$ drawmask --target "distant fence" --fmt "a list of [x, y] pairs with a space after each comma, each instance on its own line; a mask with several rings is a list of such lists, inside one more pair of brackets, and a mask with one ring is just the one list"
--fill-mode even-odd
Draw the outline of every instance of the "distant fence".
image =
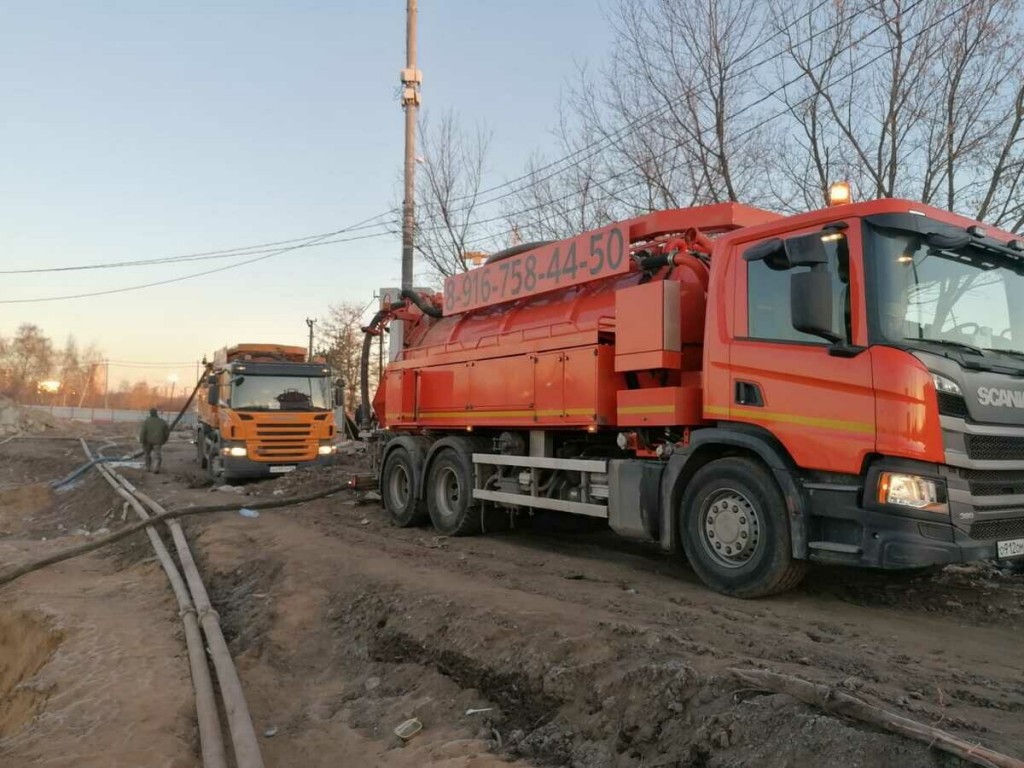
[[[145, 419], [149, 413], [148, 409], [140, 410], [132, 410], [97, 408], [84, 408], [65, 406], [29, 405], [23, 407], [48, 413], [57, 418], [67, 420], [97, 423], [138, 423]], [[197, 414], [193, 411], [187, 411], [182, 417], [177, 428], [182, 429], [186, 428], [191, 429], [195, 428], [197, 423]], [[178, 416], [178, 411], [160, 411], [159, 415], [169, 423]]]

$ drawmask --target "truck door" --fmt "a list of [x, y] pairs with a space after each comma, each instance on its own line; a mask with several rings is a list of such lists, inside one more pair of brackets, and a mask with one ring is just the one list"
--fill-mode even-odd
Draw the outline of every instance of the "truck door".
[[[875, 414], [870, 355], [856, 353], [855, 345], [867, 345], [860, 229], [854, 222], [836, 224], [784, 235], [782, 252], [775, 257], [750, 260], [743, 257], [756, 242], [736, 244], [734, 254], [734, 322], [729, 354], [730, 387], [729, 404], [707, 415], [722, 419], [725, 409], [730, 420], [754, 423], [770, 431], [788, 450], [800, 467], [859, 474], [865, 457], [875, 448]], [[795, 330], [791, 307], [791, 274], [812, 271], [810, 266], [791, 266], [785, 254], [787, 239], [805, 237], [825, 261], [812, 269], [829, 272], [828, 288], [831, 294], [832, 330], [838, 342]], [[798, 240], [788, 244], [796, 252], [800, 246]]]

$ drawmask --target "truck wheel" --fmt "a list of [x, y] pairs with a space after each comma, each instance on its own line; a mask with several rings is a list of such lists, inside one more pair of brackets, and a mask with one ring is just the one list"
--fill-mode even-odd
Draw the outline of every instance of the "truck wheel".
[[409, 527], [421, 525], [428, 519], [421, 501], [415, 497], [415, 469], [410, 451], [400, 446], [388, 454], [381, 471], [380, 490], [383, 505], [392, 523], [398, 527]]
[[706, 585], [721, 593], [742, 598], [755, 598], [783, 592], [796, 586], [803, 577], [807, 564], [793, 559], [788, 518], [784, 499], [773, 478], [761, 464], [746, 458], [724, 458], [710, 463], [698, 470], [687, 486], [682, 498], [679, 523], [684, 551], [695, 572]]
[[209, 479], [215, 484], [224, 484], [224, 465], [223, 458], [220, 452], [220, 444], [216, 442], [211, 444], [210, 451], [207, 455], [206, 468]]
[[206, 469], [208, 465], [205, 449], [205, 434], [199, 429], [196, 436], [196, 448], [197, 460], [201, 469]]
[[451, 448], [447, 448], [440, 451], [431, 465], [426, 485], [427, 508], [433, 525], [440, 533], [452, 536], [472, 535], [481, 531], [480, 508], [472, 502], [472, 468], [468, 457]]

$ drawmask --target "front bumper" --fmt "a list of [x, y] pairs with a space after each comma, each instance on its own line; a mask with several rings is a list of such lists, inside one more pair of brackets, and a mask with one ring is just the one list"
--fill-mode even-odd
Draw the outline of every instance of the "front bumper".
[[[1024, 505], [1016, 509], [989, 509], [967, 492], [968, 485], [960, 470], [954, 467], [894, 459], [883, 459], [873, 464], [862, 484], [821, 483], [807, 482], [803, 484], [807, 502], [807, 556], [810, 560], [887, 569], [901, 569], [993, 559], [998, 558], [997, 541], [1024, 537]], [[883, 471], [903, 472], [944, 479], [948, 488], [949, 512], [943, 514], [890, 507], [873, 500], [879, 474]], [[996, 532], [997, 538], [987, 537], [988, 532]]]
[[319, 466], [328, 466], [335, 463], [337, 454], [328, 454], [312, 460], [293, 462], [258, 462], [246, 457], [223, 456], [224, 478], [232, 480], [239, 479], [252, 479], [276, 476], [287, 473], [288, 470], [275, 472], [271, 468], [278, 467], [292, 467], [296, 468]]

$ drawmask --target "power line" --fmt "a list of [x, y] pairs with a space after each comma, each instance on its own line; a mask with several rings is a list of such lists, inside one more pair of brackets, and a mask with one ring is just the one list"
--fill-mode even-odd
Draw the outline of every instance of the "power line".
[[[32, 274], [101, 269], [219, 259], [267, 253], [276, 246], [307, 243], [340, 234], [387, 226], [387, 222], [375, 224], [370, 223], [394, 213], [388, 211], [335, 231], [286, 240], [263, 243], [230, 249], [219, 250], [148, 259], [55, 267], [11, 270], [0, 270], [0, 274]], [[316, 245], [325, 245], [335, 241], [316, 242]], [[375, 236], [383, 236], [392, 233], [387, 230]]]
[[[0, 300], [0, 304], [13, 304], [36, 303], [75, 299], [116, 294], [176, 283], [191, 279], [221, 272], [262, 261], [284, 253], [302, 248], [312, 247], [315, 243], [308, 243], [275, 250], [259, 256], [216, 268], [168, 279], [118, 288], [74, 294], [70, 294], [55, 296]], [[332, 242], [351, 242], [381, 236], [380, 234], [370, 234], [347, 238], [336, 239]], [[322, 234], [321, 239], [326, 238], [336, 233]]]
[[[297, 247], [317, 247], [347, 240], [324, 240], [324, 238], [360, 230], [387, 227], [389, 223], [378, 220], [397, 214], [398, 210], [393, 208], [336, 231], [286, 240], [274, 241], [235, 248], [148, 259], [43, 268], [0, 270], [0, 274], [33, 274], [157, 265], [194, 261], [218, 260], [238, 256], [277, 255], [273, 248], [280, 245], [305, 244]], [[453, 204], [507, 188], [508, 192], [473, 204], [478, 208], [498, 202], [564, 173], [597, 155], [600, 151], [668, 112], [674, 107], [671, 103], [655, 109], [627, 123], [596, 142], [592, 142], [525, 174], [487, 188], [475, 194], [453, 198]], [[738, 63], [751, 56], [770, 42], [819, 10], [833, 0], [821, 0], [818, 4], [777, 30], [757, 47], [737, 59]], [[727, 76], [726, 81], [748, 74], [772, 60], [772, 55]], [[473, 224], [490, 223], [535, 210], [532, 208], [482, 220]], [[536, 174], [560, 165], [578, 157], [579, 159], [538, 178]], [[807, 42], [829, 31], [833, 25], [810, 35]], [[371, 236], [378, 237], [396, 234], [393, 230], [385, 230]], [[444, 226], [421, 228], [419, 231], [444, 231]], [[513, 189], [515, 184], [528, 179], [529, 184]], [[98, 294], [83, 294], [66, 297], [75, 298]], [[696, 89], [691, 88], [684, 96], [695, 93]], [[53, 300], [65, 297], [51, 297], [40, 301]], [[242, 261], [238, 267], [252, 262]], [[0, 303], [19, 303], [14, 300]]]

